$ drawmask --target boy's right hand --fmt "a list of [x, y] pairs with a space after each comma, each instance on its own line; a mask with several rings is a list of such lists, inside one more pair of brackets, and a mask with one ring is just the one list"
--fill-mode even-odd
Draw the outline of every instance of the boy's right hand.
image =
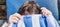
[[16, 13], [12, 15], [9, 17], [8, 25], [9, 25], [14, 22], [15, 23], [16, 23], [20, 20], [21, 16], [20, 14]]

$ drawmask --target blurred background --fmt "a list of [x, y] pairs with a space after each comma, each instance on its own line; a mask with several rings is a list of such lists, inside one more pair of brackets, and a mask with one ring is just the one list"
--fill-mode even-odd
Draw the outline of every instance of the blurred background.
[[59, 26], [60, 24], [60, 0], [58, 0], [58, 5], [59, 17]]
[[0, 0], [0, 19], [2, 19], [6, 20], [6, 4], [5, 0]]
[[[6, 7], [6, 0], [0, 0], [0, 27], [2, 26], [7, 19]], [[58, 4], [59, 16], [59, 21], [58, 21], [60, 25], [60, 0], [58, 0]]]
[[1, 27], [6, 20], [6, 0], [0, 0], [0, 27]]

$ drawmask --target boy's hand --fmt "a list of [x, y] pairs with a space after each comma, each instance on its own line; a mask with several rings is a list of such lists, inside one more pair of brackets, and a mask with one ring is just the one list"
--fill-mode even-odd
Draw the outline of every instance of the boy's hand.
[[20, 20], [21, 16], [20, 14], [16, 13], [12, 15], [9, 17], [8, 27], [9, 25], [10, 27], [10, 24], [14, 22], [15, 23], [16, 23]]
[[44, 7], [40, 9], [42, 9], [42, 14], [45, 16], [52, 15], [52, 12]]

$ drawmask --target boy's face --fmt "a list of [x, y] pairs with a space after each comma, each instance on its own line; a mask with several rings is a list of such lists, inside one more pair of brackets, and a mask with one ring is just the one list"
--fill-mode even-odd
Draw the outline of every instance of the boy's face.
[[24, 11], [24, 15], [29, 15], [34, 14], [38, 14], [40, 11], [35, 8], [36, 9], [32, 9], [26, 10]]
[[40, 12], [40, 9], [36, 3], [32, 3], [26, 2], [26, 4], [25, 2], [20, 10], [20, 14], [25, 15], [37, 14], [41, 13]]
[[26, 12], [25, 10], [24, 15], [29, 15], [30, 14], [27, 10]]

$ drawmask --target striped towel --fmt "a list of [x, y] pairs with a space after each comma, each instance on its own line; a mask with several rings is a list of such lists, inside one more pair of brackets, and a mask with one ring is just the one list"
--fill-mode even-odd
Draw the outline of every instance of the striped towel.
[[40, 14], [36, 14], [38, 15], [28, 15], [22, 16], [20, 21], [18, 23], [14, 24], [12, 24], [12, 27], [59, 27], [58, 23], [54, 18], [52, 15], [50, 15], [46, 17]]

